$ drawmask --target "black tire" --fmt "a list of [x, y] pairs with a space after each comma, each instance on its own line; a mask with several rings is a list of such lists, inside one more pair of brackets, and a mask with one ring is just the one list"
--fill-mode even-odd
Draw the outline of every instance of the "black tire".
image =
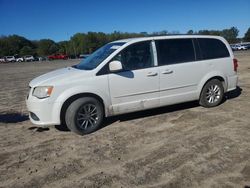
[[218, 106], [221, 102], [224, 96], [224, 89], [222, 83], [217, 79], [213, 79], [209, 81], [208, 81], [203, 88], [200, 96], [199, 103], [202, 106], [208, 108]]
[[82, 135], [91, 133], [97, 130], [101, 125], [103, 120], [104, 114], [103, 105], [97, 99], [90, 97], [84, 97], [76, 100], [72, 102], [69, 106], [66, 111], [65, 120], [68, 129], [77, 134]]

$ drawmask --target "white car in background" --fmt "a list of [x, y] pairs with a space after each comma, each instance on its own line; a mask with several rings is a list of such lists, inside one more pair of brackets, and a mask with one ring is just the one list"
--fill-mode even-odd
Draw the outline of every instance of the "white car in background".
[[18, 57], [17, 59], [16, 57], [16, 62], [24, 62], [24, 58], [22, 57]]
[[247, 50], [247, 47], [243, 45], [238, 44], [237, 46], [236, 44], [234, 48], [237, 50]]
[[216, 36], [186, 35], [168, 36], [125, 39], [109, 43], [102, 47], [78, 64], [71, 67], [63, 68], [40, 76], [31, 81], [29, 85], [30, 89], [26, 102], [29, 113], [30, 120], [35, 124], [40, 125], [58, 125], [65, 122], [68, 128], [72, 131], [80, 135], [90, 133], [100, 128], [105, 117], [148, 109], [190, 101], [198, 100], [201, 106], [206, 107], [214, 107], [220, 104], [226, 92], [236, 89], [238, 79], [237, 72], [238, 64], [228, 43], [224, 38]]
[[36, 59], [31, 55], [27, 55], [23, 57], [24, 61], [28, 62], [33, 61]]
[[0, 58], [0, 63], [4, 63], [5, 62], [5, 58], [3, 57]]
[[4, 57], [6, 62], [16, 62], [16, 60], [14, 56], [6, 56]]

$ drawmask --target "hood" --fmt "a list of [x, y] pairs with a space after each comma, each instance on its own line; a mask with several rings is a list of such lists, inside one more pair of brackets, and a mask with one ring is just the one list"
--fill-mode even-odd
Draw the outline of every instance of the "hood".
[[55, 83], [61, 82], [63, 81], [72, 80], [73, 77], [77, 77], [81, 75], [81, 76], [88, 71], [86, 71], [77, 69], [71, 67], [67, 67], [65, 68], [59, 69], [42, 75], [34, 79], [29, 83], [30, 87], [42, 86], [49, 85], [55, 85]]

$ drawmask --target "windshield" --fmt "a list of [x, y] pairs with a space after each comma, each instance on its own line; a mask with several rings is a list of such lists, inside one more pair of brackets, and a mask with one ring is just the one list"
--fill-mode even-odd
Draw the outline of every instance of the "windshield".
[[107, 44], [100, 48], [92, 54], [85, 59], [83, 60], [78, 64], [72, 67], [79, 69], [84, 70], [92, 70], [94, 69], [101, 63], [110, 55], [119, 48], [126, 43], [122, 42], [117, 42], [115, 43], [111, 43]]

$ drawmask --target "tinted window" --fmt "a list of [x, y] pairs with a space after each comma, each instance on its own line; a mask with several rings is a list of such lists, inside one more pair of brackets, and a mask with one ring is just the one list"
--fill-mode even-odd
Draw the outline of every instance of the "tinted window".
[[158, 62], [159, 65], [165, 65], [179, 63], [194, 61], [195, 59], [194, 49], [193, 46], [192, 39], [169, 39], [167, 40], [160, 40], [156, 41], [157, 52]]
[[124, 70], [133, 70], [151, 67], [154, 65], [153, 59], [151, 46], [151, 42], [149, 41], [145, 42], [142, 42], [130, 45], [119, 53], [113, 60], [117, 60], [121, 61]]
[[217, 39], [212, 39], [198, 38], [199, 45], [201, 50], [201, 55], [203, 59], [211, 59], [218, 58], [229, 57], [229, 53], [227, 49], [227, 48], [223, 42]]

